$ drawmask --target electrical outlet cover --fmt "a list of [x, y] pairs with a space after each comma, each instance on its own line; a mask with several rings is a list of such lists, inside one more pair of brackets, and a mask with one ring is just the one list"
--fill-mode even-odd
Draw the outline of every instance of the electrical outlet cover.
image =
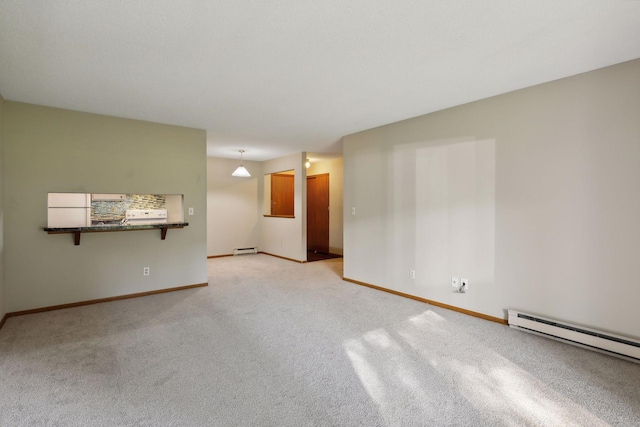
[[451, 286], [457, 289], [459, 286], [459, 279], [456, 277], [452, 277], [451, 280]]

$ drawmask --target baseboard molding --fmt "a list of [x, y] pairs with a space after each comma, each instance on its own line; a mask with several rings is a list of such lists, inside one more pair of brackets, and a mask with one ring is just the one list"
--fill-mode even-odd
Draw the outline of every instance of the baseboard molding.
[[393, 294], [443, 308], [458, 312], [475, 317], [505, 325], [508, 325], [508, 320], [487, 315], [469, 310], [446, 304], [397, 291], [390, 289], [343, 277], [343, 280], [349, 282]]
[[9, 317], [8, 314], [5, 314], [0, 321], [0, 330], [4, 324]]
[[25, 310], [7, 313], [4, 317], [0, 326], [10, 317], [32, 314], [56, 310], [76, 307], [114, 301], [148, 296], [184, 290], [195, 288], [208, 286], [208, 283], [200, 283], [196, 284], [183, 286], [163, 289], [143, 292], [123, 295], [111, 297], [65, 304]]
[[307, 260], [298, 260], [282, 256], [273, 254], [266, 252], [259, 251], [258, 253], [267, 255], [282, 259], [295, 262], [298, 263], [307, 263]]
[[219, 258], [226, 257], [234, 256], [234, 254], [225, 254], [221, 255], [217, 255], [207, 256], [207, 259]]

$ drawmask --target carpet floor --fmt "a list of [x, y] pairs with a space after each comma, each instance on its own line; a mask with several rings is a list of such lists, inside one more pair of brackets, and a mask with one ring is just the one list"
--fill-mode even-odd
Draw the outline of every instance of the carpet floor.
[[208, 260], [209, 287], [10, 318], [0, 332], [0, 426], [528, 426], [640, 426], [640, 365], [517, 331], [505, 326], [342, 281], [342, 259], [300, 264], [260, 254]]

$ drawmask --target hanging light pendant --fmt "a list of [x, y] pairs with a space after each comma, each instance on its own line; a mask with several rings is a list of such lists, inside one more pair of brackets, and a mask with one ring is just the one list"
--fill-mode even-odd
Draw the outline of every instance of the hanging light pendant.
[[239, 177], [249, 177], [251, 176], [247, 169], [243, 166], [242, 161], [242, 154], [243, 154], [245, 150], [239, 150], [240, 154], [240, 164], [236, 170], [232, 173], [232, 176]]

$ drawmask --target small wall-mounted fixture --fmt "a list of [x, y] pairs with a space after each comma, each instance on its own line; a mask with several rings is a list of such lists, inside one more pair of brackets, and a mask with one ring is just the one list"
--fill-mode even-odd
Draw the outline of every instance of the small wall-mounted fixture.
[[240, 154], [240, 164], [236, 170], [232, 173], [232, 176], [239, 177], [250, 177], [251, 175], [243, 165], [242, 162], [242, 154], [243, 154], [245, 150], [239, 150]]
[[311, 164], [309, 158], [307, 158], [305, 163], [305, 167], [308, 169], [309, 168]]

